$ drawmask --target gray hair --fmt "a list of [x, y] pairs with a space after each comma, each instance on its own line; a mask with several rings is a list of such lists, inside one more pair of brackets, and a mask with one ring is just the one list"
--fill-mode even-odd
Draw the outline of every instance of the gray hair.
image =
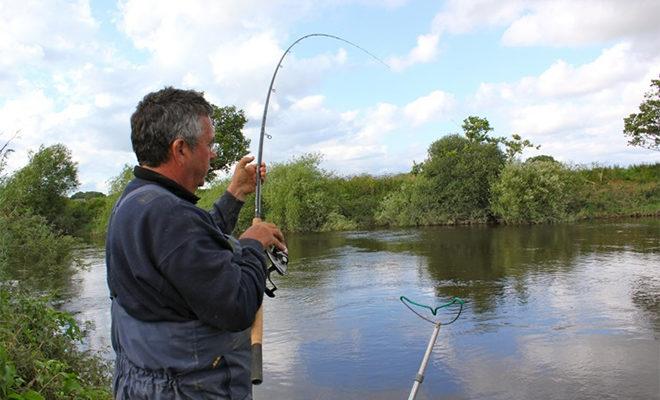
[[203, 98], [203, 93], [192, 90], [184, 90], [166, 87], [162, 90], [147, 94], [137, 106], [136, 110], [131, 117], [131, 136], [132, 146], [140, 165], [156, 167], [167, 161], [169, 157], [169, 146], [175, 140], [181, 138], [192, 147], [196, 146], [198, 140], [202, 133], [202, 125], [200, 117], [211, 116], [213, 111], [212, 106]]

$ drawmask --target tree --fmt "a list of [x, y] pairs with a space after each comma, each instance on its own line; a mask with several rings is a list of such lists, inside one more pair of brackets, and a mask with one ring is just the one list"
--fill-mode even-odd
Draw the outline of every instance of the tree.
[[238, 109], [234, 106], [230, 106], [218, 107], [213, 105], [213, 112], [212, 119], [214, 122], [215, 136], [215, 140], [218, 150], [216, 158], [211, 163], [211, 168], [206, 178], [210, 182], [217, 176], [216, 171], [221, 171], [228, 172], [231, 165], [242, 157], [248, 153], [248, 148], [250, 144], [250, 140], [244, 137], [242, 130], [247, 121], [243, 110]]
[[470, 116], [463, 120], [462, 128], [464, 132], [465, 136], [470, 142], [477, 143], [481, 143], [486, 142], [490, 143], [497, 142], [497, 139], [488, 137], [488, 133], [494, 130], [490, 125], [487, 119], [474, 116]]
[[422, 176], [428, 179], [431, 185], [428, 195], [428, 201], [434, 204], [436, 212], [449, 220], [462, 221], [487, 220], [490, 216], [490, 187], [497, 179], [505, 163], [505, 156], [495, 142], [477, 142], [458, 135], [451, 135], [442, 138], [431, 144], [428, 153], [429, 157], [424, 163], [422, 170]]
[[639, 113], [633, 113], [624, 119], [624, 135], [630, 136], [629, 145], [642, 147], [657, 151], [660, 151], [660, 79], [651, 80], [651, 89], [644, 95], [645, 101], [639, 107]]
[[57, 226], [57, 222], [66, 206], [67, 193], [78, 186], [77, 165], [71, 158], [71, 151], [61, 143], [47, 147], [41, 146], [37, 152], [30, 155], [29, 163], [15, 173], [7, 180], [0, 199], [0, 204], [4, 210], [22, 213], [25, 209], [44, 218], [49, 222]]
[[520, 135], [516, 134], [512, 134], [512, 140], [505, 137], [492, 137], [488, 136], [489, 132], [494, 131], [487, 119], [474, 116], [468, 116], [463, 122], [462, 127], [465, 137], [472, 143], [488, 143], [501, 144], [505, 147], [505, 152], [508, 162], [513, 162], [517, 155], [521, 155], [525, 148], [540, 148], [540, 146], [536, 146], [527, 139], [522, 139]]
[[534, 146], [533, 143], [526, 139], [523, 140], [520, 135], [516, 134], [512, 134], [512, 139], [510, 140], [503, 137], [496, 139], [504, 145], [508, 163], [509, 162], [513, 162], [516, 158], [516, 156], [521, 154], [525, 148], [532, 148], [539, 149], [541, 146]]

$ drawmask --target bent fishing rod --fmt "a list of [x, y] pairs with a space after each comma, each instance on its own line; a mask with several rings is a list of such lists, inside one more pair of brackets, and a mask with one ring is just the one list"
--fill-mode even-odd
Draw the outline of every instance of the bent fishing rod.
[[[261, 204], [261, 190], [262, 184], [260, 172], [260, 168], [263, 160], [263, 153], [264, 137], [270, 137], [265, 131], [268, 109], [271, 95], [274, 91], [273, 86], [284, 59], [294, 46], [305, 39], [312, 37], [324, 37], [340, 41], [348, 44], [362, 51], [380, 63], [389, 68], [386, 63], [362, 47], [352, 42], [338, 36], [321, 33], [312, 33], [299, 38], [290, 45], [282, 55], [274, 70], [266, 96], [262, 118], [257, 159], [256, 186], [255, 195], [255, 220], [262, 220], [263, 216]], [[263, 379], [262, 349], [263, 331], [263, 304], [255, 315], [255, 320], [252, 326], [252, 383], [256, 385], [262, 383]], [[280, 275], [286, 274], [288, 263], [288, 254], [274, 247], [265, 250], [271, 265], [267, 270], [267, 278], [273, 288], [266, 288], [266, 294], [271, 298], [275, 296], [274, 292], [277, 288], [271, 279], [271, 273], [275, 271]]]

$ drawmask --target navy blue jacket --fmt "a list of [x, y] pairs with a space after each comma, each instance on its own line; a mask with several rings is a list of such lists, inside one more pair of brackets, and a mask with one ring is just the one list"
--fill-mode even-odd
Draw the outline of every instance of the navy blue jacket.
[[[265, 266], [266, 260], [262, 245], [256, 240], [240, 239], [240, 254], [233, 254], [235, 239], [228, 236], [234, 228], [242, 203], [226, 192], [215, 204], [210, 213], [195, 206], [197, 197], [170, 179], [144, 168], [135, 167], [135, 180], [130, 182], [119, 200], [110, 220], [106, 244], [107, 279], [111, 295], [131, 317], [150, 322], [167, 321], [180, 322], [197, 320], [216, 329], [228, 331], [240, 331], [250, 327], [263, 298], [266, 277]], [[131, 197], [132, 192], [139, 189], [140, 193]]]

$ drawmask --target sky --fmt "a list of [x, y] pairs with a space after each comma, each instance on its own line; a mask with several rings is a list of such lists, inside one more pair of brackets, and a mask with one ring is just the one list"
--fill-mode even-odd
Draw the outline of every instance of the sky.
[[660, 0], [556, 0], [552, 1], [492, 0], [435, 1], [395, 0], [221, 0], [23, 1], [0, 0], [0, 145], [15, 135], [7, 171], [22, 168], [39, 145], [66, 144], [79, 168], [80, 190], [107, 191], [109, 180], [119, 174], [123, 166], [137, 163], [130, 144], [130, 116], [143, 95], [167, 86], [203, 91], [207, 100], [219, 106], [234, 105], [244, 110], [248, 119], [244, 133], [251, 141], [251, 151], [256, 152], [265, 98], [274, 69], [287, 46], [310, 32], [335, 35], [358, 45], [385, 63], [344, 42], [316, 36], [299, 42], [286, 57], [276, 79], [268, 114], [263, 159], [268, 163], [283, 162], [310, 152], [323, 155], [322, 168], [343, 176], [367, 173], [374, 175], [408, 172], [413, 164], [425, 160], [429, 145], [447, 134], [460, 133], [462, 121], [472, 115], [489, 119], [495, 137], [516, 133], [542, 147], [524, 152], [522, 159], [543, 153], [574, 165], [621, 165], [660, 162], [660, 152], [628, 146], [623, 131], [623, 118], [637, 110], [652, 82], [660, 76]]

